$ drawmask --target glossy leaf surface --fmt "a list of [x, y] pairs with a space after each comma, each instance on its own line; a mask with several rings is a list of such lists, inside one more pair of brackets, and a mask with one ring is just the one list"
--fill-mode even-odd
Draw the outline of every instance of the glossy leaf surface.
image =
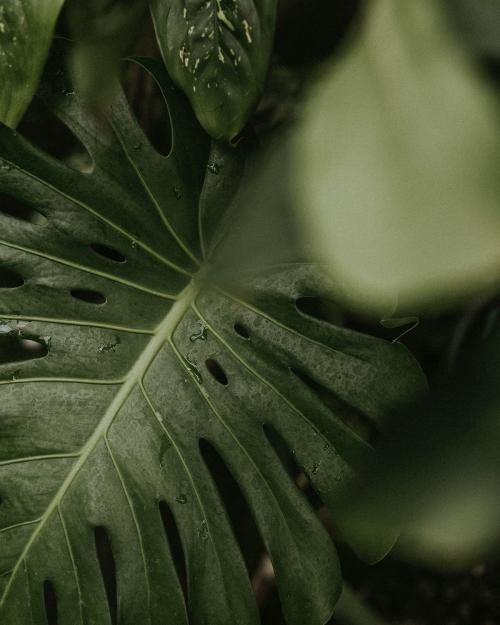
[[[150, 145], [121, 96], [111, 110], [111, 128], [96, 127], [81, 111], [77, 95], [55, 76], [40, 95], [83, 142], [94, 161], [91, 173], [78, 172], [42, 152], [5, 126], [0, 128], [0, 187], [1, 191], [0, 290], [0, 340], [37, 342], [46, 349], [36, 357], [0, 364], [0, 621], [6, 625], [45, 624], [48, 595], [59, 625], [118, 624], [209, 625], [254, 624], [260, 622], [248, 575], [226, 509], [199, 447], [205, 440], [215, 449], [239, 486], [273, 562], [285, 615], [290, 625], [323, 625], [331, 614], [340, 589], [340, 572], [336, 551], [308, 501], [285, 470], [263, 426], [277, 432], [334, 516], [336, 494], [370, 448], [342, 419], [351, 409], [375, 421], [392, 405], [414, 393], [423, 384], [419, 368], [404, 348], [339, 328], [298, 311], [296, 299], [322, 291], [322, 283], [314, 266], [303, 264], [276, 266], [261, 276], [245, 276], [231, 293], [211, 283], [206, 265], [219, 220], [228, 203], [241, 167], [238, 152], [211, 145], [160, 66], [142, 61], [162, 86], [172, 121], [172, 150], [163, 158]], [[187, 598], [182, 588], [162, 522], [170, 514], [180, 536], [187, 578]], [[391, 535], [373, 545], [351, 537], [352, 546], [369, 559], [380, 558], [394, 539]], [[10, 196], [33, 208], [41, 218], [24, 222], [9, 213]], [[336, 408], [327, 407], [320, 398], [326, 393], [336, 398]]]
[[159, 43], [168, 71], [177, 84], [183, 89], [190, 101], [199, 121], [209, 134], [217, 139], [231, 140], [241, 131], [254, 109], [262, 93], [272, 49], [276, 12], [276, 0], [197, 0], [193, 2], [185, 0], [152, 0], [152, 11]]
[[9, 0], [0, 4], [0, 121], [12, 127], [16, 126], [24, 113], [36, 91], [47, 56], [54, 30], [55, 24], [64, 0], [45, 0], [41, 3], [37, 0]]

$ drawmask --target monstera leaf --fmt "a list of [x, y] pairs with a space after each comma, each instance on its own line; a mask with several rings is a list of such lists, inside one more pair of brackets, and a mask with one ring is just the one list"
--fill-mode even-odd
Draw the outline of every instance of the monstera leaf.
[[157, 36], [164, 60], [171, 76], [186, 93], [201, 124], [211, 136], [217, 139], [231, 140], [241, 131], [254, 109], [262, 93], [271, 55], [276, 17], [276, 0], [194, 0], [150, 0]]
[[[233, 292], [210, 277], [210, 259], [217, 229], [238, 177], [240, 156], [211, 144], [159, 65], [141, 61], [162, 87], [172, 121], [172, 148], [167, 158], [154, 151], [120, 95], [111, 109], [109, 128], [98, 127], [79, 107], [78, 98], [57, 71], [40, 96], [85, 145], [94, 162], [91, 173], [76, 171], [41, 151], [8, 127], [0, 127], [1, 242], [0, 307], [2, 341], [39, 343], [38, 358], [0, 364], [0, 622], [5, 625], [45, 624], [196, 625], [256, 624], [260, 620], [243, 558], [220, 491], [202, 452], [209, 445], [238, 483], [273, 563], [285, 616], [291, 625], [322, 625], [331, 615], [341, 584], [335, 549], [306, 498], [285, 469], [275, 441], [278, 434], [325, 504], [335, 513], [335, 496], [369, 447], [343, 420], [348, 411], [376, 421], [389, 406], [413, 393], [422, 384], [420, 370], [404, 348], [336, 327], [299, 311], [296, 301], [321, 295], [321, 282], [313, 266], [301, 263], [272, 267], [265, 275], [245, 277]], [[349, 535], [355, 549], [374, 560], [388, 548], [384, 540], [367, 546]], [[15, 218], [8, 202], [16, 200], [36, 211], [31, 221]], [[182, 547], [187, 582], [173, 553], [175, 527]], [[339, 409], [327, 408], [317, 388], [334, 395]]]

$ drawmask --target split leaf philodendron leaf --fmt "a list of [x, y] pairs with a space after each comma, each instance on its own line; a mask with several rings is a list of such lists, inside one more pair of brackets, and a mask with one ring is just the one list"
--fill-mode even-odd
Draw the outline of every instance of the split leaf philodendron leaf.
[[[79, 105], [79, 96], [62, 83], [60, 71], [41, 89], [41, 97], [87, 148], [94, 164], [91, 173], [76, 171], [39, 150], [14, 131], [0, 127], [0, 340], [43, 346], [32, 358], [0, 364], [0, 622], [4, 625], [43, 625], [48, 604], [59, 625], [161, 624], [166, 625], [256, 625], [260, 619], [242, 554], [203, 449], [211, 445], [238, 484], [273, 563], [285, 615], [290, 625], [323, 625], [331, 614], [340, 589], [340, 572], [336, 551], [308, 501], [287, 472], [276, 449], [277, 434], [335, 518], [335, 497], [371, 447], [343, 421], [352, 411], [373, 423], [391, 406], [418, 391], [423, 384], [421, 371], [405, 348], [340, 328], [298, 311], [297, 299], [321, 293], [322, 283], [315, 266], [301, 263], [270, 267], [266, 274], [246, 276], [235, 291], [214, 283], [207, 266], [217, 226], [233, 192], [242, 156], [234, 148], [211, 145], [182, 95], [171, 85], [161, 64], [140, 60], [161, 86], [172, 120], [172, 149], [166, 158], [151, 147], [121, 94], [111, 109], [109, 129], [98, 127]], [[392, 534], [372, 544], [349, 535], [353, 547], [371, 561], [382, 556], [394, 540]], [[183, 583], [172, 555], [172, 523], [178, 529], [188, 583]], [[29, 221], [13, 217], [9, 197], [30, 207], [37, 217]]]
[[453, 36], [437, 2], [430, 0], [377, 0], [368, 6], [366, 21], [346, 57], [332, 67], [312, 91], [295, 145], [296, 208], [312, 239], [338, 279], [343, 279], [351, 292], [357, 294], [360, 306], [379, 310], [392, 298], [399, 298], [401, 310], [415, 314], [420, 307], [448, 303], [492, 286], [500, 272], [500, 210], [497, 202], [500, 192], [500, 113], [498, 97], [485, 82]]
[[57, 19], [64, 0], [9, 0], [0, 3], [0, 121], [11, 127], [15, 127], [23, 115], [36, 91], [47, 57]]
[[196, 0], [192, 2], [185, 0], [152, 0], [152, 11], [158, 40], [167, 69], [174, 80], [186, 93], [201, 124], [210, 135], [217, 139], [231, 140], [240, 132], [253, 112], [262, 93], [271, 55], [276, 17], [276, 0]]

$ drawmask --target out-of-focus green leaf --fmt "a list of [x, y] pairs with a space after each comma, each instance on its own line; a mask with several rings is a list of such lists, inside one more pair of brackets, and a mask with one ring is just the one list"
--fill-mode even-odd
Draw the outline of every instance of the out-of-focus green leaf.
[[343, 522], [352, 531], [370, 537], [375, 542], [390, 531], [401, 533], [399, 552], [407, 558], [441, 566], [452, 566], [469, 564], [484, 556], [500, 539], [500, 502], [498, 496], [500, 481], [500, 349], [500, 332], [498, 326], [488, 339], [488, 349], [479, 357], [472, 358], [446, 387], [434, 393], [386, 431], [382, 447], [375, 463], [367, 467], [358, 484], [349, 491]]
[[276, 0], [169, 0], [152, 0], [152, 11], [159, 43], [170, 75], [188, 96], [198, 119], [207, 132], [216, 139], [231, 140], [241, 131], [254, 109], [262, 92], [271, 54], [275, 24]]
[[361, 34], [345, 58], [325, 75], [311, 94], [295, 146], [296, 205], [304, 226], [337, 277], [344, 279], [367, 307], [379, 308], [388, 298], [397, 297], [402, 310], [454, 299], [482, 289], [498, 278], [500, 267], [500, 125], [499, 104], [451, 34], [438, 3], [421, 0], [379, 0], [371, 4]]
[[118, 72], [119, 61], [136, 34], [147, 5], [147, 0], [85, 0], [71, 0], [67, 5], [67, 14], [71, 30], [76, 40], [71, 60], [72, 71], [77, 89], [87, 101], [98, 108], [103, 107], [113, 96], [113, 88]]
[[341, 596], [335, 610], [335, 623], [342, 625], [386, 625], [385, 621], [380, 618], [363, 599], [362, 596], [353, 590], [344, 582]]
[[41, 73], [45, 63], [57, 18], [64, 0], [8, 0], [0, 3], [0, 121], [11, 127], [15, 127], [26, 110], [38, 86]]

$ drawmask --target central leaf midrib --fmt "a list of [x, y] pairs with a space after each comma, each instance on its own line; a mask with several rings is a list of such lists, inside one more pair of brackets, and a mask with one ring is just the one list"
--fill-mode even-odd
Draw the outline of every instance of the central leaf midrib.
[[141, 381], [160, 350], [173, 333], [186, 312], [194, 301], [201, 288], [201, 280], [193, 279], [181, 293], [179, 298], [168, 312], [127, 376], [120, 389], [109, 406], [106, 412], [82, 449], [81, 453], [48, 506], [17, 560], [10, 578], [0, 599], [0, 607], [2, 607], [20, 567], [38, 536], [51, 516], [55, 512], [80, 470], [84, 465], [100, 440], [105, 436], [114, 419], [134, 389]]

